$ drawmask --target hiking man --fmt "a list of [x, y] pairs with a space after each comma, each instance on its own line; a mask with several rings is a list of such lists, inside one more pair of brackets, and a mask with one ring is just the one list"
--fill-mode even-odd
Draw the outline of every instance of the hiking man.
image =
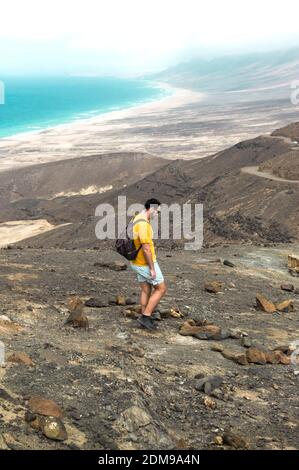
[[166, 285], [161, 270], [157, 261], [153, 239], [153, 230], [150, 221], [158, 215], [161, 203], [156, 198], [151, 198], [145, 202], [143, 210], [135, 216], [133, 223], [133, 230], [134, 242], [136, 249], [139, 249], [137, 256], [131, 263], [131, 267], [136, 274], [141, 290], [140, 297], [141, 311], [142, 315], [137, 321], [143, 327], [151, 330], [155, 330], [154, 317], [153, 313], [156, 307], [166, 292]]

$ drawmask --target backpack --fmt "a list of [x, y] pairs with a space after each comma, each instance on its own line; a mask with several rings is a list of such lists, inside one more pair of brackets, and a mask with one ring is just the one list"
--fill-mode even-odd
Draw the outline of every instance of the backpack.
[[134, 224], [142, 221], [149, 222], [145, 219], [139, 219], [134, 223], [132, 218], [126, 227], [125, 231], [121, 233], [120, 238], [116, 240], [115, 247], [116, 251], [122, 256], [131, 261], [137, 258], [138, 253], [142, 246], [141, 244], [137, 250], [134, 242], [133, 231]]

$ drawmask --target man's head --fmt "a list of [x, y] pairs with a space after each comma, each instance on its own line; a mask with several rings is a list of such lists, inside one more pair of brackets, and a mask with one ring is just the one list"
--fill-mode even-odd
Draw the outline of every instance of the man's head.
[[161, 204], [159, 200], [155, 198], [151, 198], [147, 200], [144, 205], [150, 217], [155, 217], [158, 213], [160, 209]]

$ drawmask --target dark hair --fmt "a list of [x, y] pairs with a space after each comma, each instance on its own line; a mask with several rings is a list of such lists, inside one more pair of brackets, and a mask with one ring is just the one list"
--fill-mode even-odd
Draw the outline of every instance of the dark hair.
[[147, 210], [152, 206], [160, 206], [161, 204], [159, 200], [155, 198], [151, 198], [147, 200], [144, 205]]

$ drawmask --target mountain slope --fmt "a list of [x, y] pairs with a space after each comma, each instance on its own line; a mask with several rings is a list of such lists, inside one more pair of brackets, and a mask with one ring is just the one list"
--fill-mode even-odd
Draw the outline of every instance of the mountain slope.
[[287, 85], [290, 89], [290, 82], [294, 80], [298, 76], [299, 68], [299, 48], [294, 48], [296, 49], [238, 55], [225, 56], [208, 60], [202, 59], [195, 59], [177, 65], [152, 76], [152, 78], [186, 88], [191, 88], [206, 91], [224, 91], [229, 92], [246, 90], [279, 88]]
[[[268, 136], [262, 136], [238, 144], [224, 151], [206, 158], [191, 161], [179, 160], [173, 161], [127, 186], [106, 192], [102, 194], [79, 195], [71, 197], [59, 197], [51, 200], [41, 199], [24, 199], [11, 203], [3, 212], [3, 216], [12, 220], [28, 218], [45, 218], [55, 225], [66, 223], [72, 224], [22, 242], [24, 246], [94, 247], [102, 244], [95, 238], [95, 227], [98, 219], [94, 216], [97, 205], [101, 203], [108, 203], [117, 208], [118, 195], [127, 196], [127, 205], [138, 202], [142, 203], [149, 197], [155, 196], [165, 203], [170, 204], [175, 202], [182, 203], [189, 201], [193, 203], [202, 203], [204, 207], [205, 243], [209, 245], [231, 241], [251, 243], [288, 242], [294, 239], [299, 239], [298, 219], [299, 215], [299, 184], [281, 182], [244, 172], [247, 167], [266, 165], [270, 166], [279, 159], [282, 166], [284, 158], [294, 146], [283, 138]], [[290, 165], [287, 158], [286, 165]]]

